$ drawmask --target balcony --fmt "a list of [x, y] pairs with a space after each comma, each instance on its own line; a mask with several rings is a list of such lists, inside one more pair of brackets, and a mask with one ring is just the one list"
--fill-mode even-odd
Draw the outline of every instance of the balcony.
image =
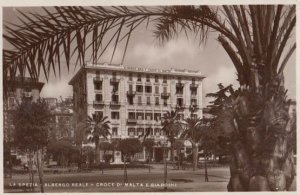
[[181, 88], [185, 87], [184, 86], [184, 83], [178, 82], [177, 84], [176, 82], [176, 87]]
[[95, 106], [104, 106], [105, 104], [103, 100], [98, 100], [100, 101], [94, 101], [93, 104]]
[[119, 102], [114, 101], [110, 102], [110, 107], [120, 107], [121, 106], [120, 102]]
[[176, 93], [176, 95], [183, 95], [183, 90], [177, 90]]
[[164, 98], [169, 98], [170, 94], [170, 93], [163, 92], [162, 94], [161, 92], [161, 97]]
[[191, 93], [191, 98], [197, 98], [197, 93]]
[[114, 77], [110, 79], [110, 81], [112, 84], [116, 84], [119, 83], [120, 79]]
[[134, 91], [127, 91], [127, 96], [135, 96], [136, 92]]
[[176, 110], [182, 110], [186, 107], [182, 104], [177, 104], [176, 106]]
[[190, 106], [190, 110], [193, 111], [200, 109], [198, 108], [200, 107], [196, 104], [191, 104]]
[[137, 123], [137, 119], [129, 119], [128, 117], [127, 122], [127, 124], [136, 124]]
[[95, 82], [102, 82], [104, 80], [102, 78], [98, 77], [94, 77], [93, 80]]
[[191, 83], [190, 86], [191, 89], [197, 89], [198, 88], [198, 84], [194, 83]]
[[118, 93], [118, 89], [113, 89], [112, 92], [112, 94], [117, 95]]

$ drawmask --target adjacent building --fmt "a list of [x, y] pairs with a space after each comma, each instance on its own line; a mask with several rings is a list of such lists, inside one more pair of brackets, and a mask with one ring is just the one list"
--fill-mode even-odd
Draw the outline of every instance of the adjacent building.
[[7, 92], [4, 96], [3, 102], [3, 106], [4, 112], [3, 111], [4, 125], [4, 140], [7, 144], [7, 142], [12, 142], [13, 140], [13, 132], [14, 126], [12, 122], [12, 116], [11, 116], [13, 112], [16, 108], [18, 104], [20, 104], [23, 100], [36, 101], [40, 98], [40, 93], [44, 85], [44, 83], [40, 82], [36, 79], [25, 77], [26, 78], [17, 77], [16, 78], [9, 80], [4, 84], [7, 86], [5, 86], [8, 91]]
[[[156, 145], [153, 154], [153, 160], [160, 161], [163, 157], [163, 150], [160, 143], [165, 139], [161, 131], [161, 118], [166, 111], [178, 109], [182, 119], [189, 117], [202, 117], [202, 83], [204, 76], [198, 71], [193, 71], [182, 69], [174, 69], [166, 70], [130, 67], [121, 65], [97, 64], [85, 64], [76, 74], [71, 80], [69, 84], [73, 86], [74, 112], [74, 119], [76, 122], [76, 131], [78, 143], [85, 140], [85, 134], [79, 129], [79, 124], [86, 121], [87, 116], [91, 116], [96, 113], [107, 116], [111, 123], [111, 129], [112, 139], [117, 138], [122, 139], [132, 137], [137, 138], [145, 133], [147, 129], [150, 130], [150, 137], [155, 139]], [[144, 151], [143, 153], [136, 155], [137, 159], [144, 160], [146, 155]]]

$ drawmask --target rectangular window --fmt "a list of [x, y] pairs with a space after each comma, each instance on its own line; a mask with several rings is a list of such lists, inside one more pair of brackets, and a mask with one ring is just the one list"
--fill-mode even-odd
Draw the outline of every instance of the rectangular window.
[[191, 95], [197, 95], [197, 88], [193, 88], [192, 90], [191, 88]]
[[177, 105], [179, 106], [183, 106], [183, 98], [177, 98]]
[[118, 103], [119, 101], [119, 96], [117, 95], [112, 95], [112, 102], [114, 103]]
[[114, 93], [118, 91], [118, 87], [119, 85], [120, 84], [116, 83], [111, 87], [113, 87], [112, 92]]
[[191, 104], [192, 106], [196, 106], [197, 104], [197, 99], [191, 99]]
[[127, 97], [129, 106], [130, 105], [133, 105], [134, 103], [133, 98], [134, 97], [131, 96]]
[[145, 86], [145, 92], [148, 93], [152, 93], [152, 86]]
[[147, 105], [151, 105], [151, 98], [149, 97], [147, 97]]
[[100, 102], [102, 101], [102, 94], [96, 94], [95, 97], [95, 101]]
[[163, 99], [163, 105], [166, 106], [167, 106], [167, 99]]
[[155, 97], [155, 105], [159, 105], [159, 97]]
[[154, 120], [156, 121], [160, 121], [161, 117], [161, 113], [154, 113]]
[[138, 74], [137, 77], [137, 81], [140, 82], [141, 82], [141, 74]]
[[143, 86], [141, 85], [136, 85], [136, 91], [142, 93], [143, 91]]
[[159, 94], [159, 86], [155, 86], [155, 94]]
[[111, 119], [119, 119], [119, 112], [111, 112]]
[[183, 89], [182, 85], [178, 86], [176, 88], [176, 94], [183, 94]]
[[150, 82], [150, 75], [147, 74], [146, 77], [146, 82]]
[[112, 130], [112, 134], [113, 136], [117, 136], [118, 134], [118, 128], [117, 127], [113, 127]]
[[96, 81], [95, 79], [94, 84], [94, 89], [97, 90], [102, 90], [102, 82], [100, 81]]
[[167, 83], [167, 77], [165, 76], [163, 76], [163, 83]]
[[132, 73], [129, 73], [129, 81], [132, 81]]
[[116, 72], [112, 72], [112, 77], [115, 78], [116, 78]]
[[144, 118], [144, 113], [142, 112], [138, 112], [137, 111], [136, 116], [138, 120], [143, 120]]
[[138, 105], [142, 105], [142, 96], [138, 96]]
[[135, 128], [128, 128], [128, 136], [135, 136]]
[[100, 75], [100, 71], [96, 70], [98, 71], [95, 71], [97, 79]]
[[135, 119], [135, 112], [129, 112], [128, 115], [128, 119]]
[[137, 128], [137, 135], [140, 136], [144, 135], [144, 129], [142, 128]]
[[149, 135], [152, 136], [153, 136], [153, 128], [150, 127], [146, 128], [146, 130], [147, 134], [149, 131]]
[[195, 84], [195, 78], [192, 78], [192, 83]]
[[151, 113], [145, 113], [145, 116], [146, 120], [152, 120], [153, 118], [153, 114]]
[[158, 75], [155, 75], [155, 83], [158, 83], [159, 82], [159, 78]]

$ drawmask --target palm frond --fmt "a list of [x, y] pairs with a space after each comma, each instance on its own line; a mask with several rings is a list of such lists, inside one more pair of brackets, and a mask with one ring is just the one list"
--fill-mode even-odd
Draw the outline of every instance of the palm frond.
[[[154, 35], [163, 42], [183, 34], [189, 38], [192, 32], [198, 39], [200, 43], [204, 43], [210, 30], [216, 31], [221, 34], [218, 39], [232, 61], [237, 71], [240, 84], [248, 86], [256, 93], [262, 93], [257, 86], [272, 82], [282, 71], [285, 65], [279, 67], [280, 59], [284, 65], [295, 50], [294, 46], [288, 52], [287, 56], [282, 59], [282, 55], [295, 28], [296, 5], [270, 5], [213, 6], [199, 6], [138, 7], [55, 7], [54, 11], [43, 7], [44, 13], [24, 13], [20, 11], [20, 25], [4, 24], [4, 39], [13, 46], [12, 50], [3, 49], [3, 71], [4, 82], [18, 74], [24, 76], [27, 72], [34, 78], [38, 78], [42, 72], [47, 80], [51, 71], [58, 76], [62, 69], [62, 64], [65, 60], [68, 71], [74, 57], [77, 64], [83, 65], [89, 57], [94, 64], [98, 62], [111, 45], [113, 49], [110, 61], [112, 61], [117, 47], [125, 46], [121, 64], [123, 63], [132, 33], [143, 24], [154, 26]], [[266, 86], [263, 90], [269, 90]], [[294, 45], [294, 40], [290, 45]]]

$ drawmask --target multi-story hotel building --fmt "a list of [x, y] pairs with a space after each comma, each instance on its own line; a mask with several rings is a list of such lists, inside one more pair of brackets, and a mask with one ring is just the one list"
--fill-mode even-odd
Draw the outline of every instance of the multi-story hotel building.
[[[164, 70], [145, 68], [137, 68], [120, 65], [96, 64], [85, 64], [76, 74], [71, 80], [69, 84], [73, 86], [74, 110], [74, 119], [77, 124], [86, 120], [87, 115], [92, 116], [92, 114], [97, 113], [107, 116], [111, 123], [111, 130], [112, 138], [122, 138], [137, 137], [145, 133], [146, 129], [150, 130], [150, 137], [154, 139], [157, 143], [164, 138], [161, 129], [161, 118], [166, 111], [180, 109], [180, 118], [195, 117], [202, 117], [202, 81], [205, 77], [198, 71], [180, 70], [178, 69]], [[162, 149], [158, 144], [153, 151], [153, 159], [157, 161], [162, 160]], [[77, 135], [81, 141], [85, 134], [77, 129]], [[145, 152], [137, 158], [145, 159]]]

